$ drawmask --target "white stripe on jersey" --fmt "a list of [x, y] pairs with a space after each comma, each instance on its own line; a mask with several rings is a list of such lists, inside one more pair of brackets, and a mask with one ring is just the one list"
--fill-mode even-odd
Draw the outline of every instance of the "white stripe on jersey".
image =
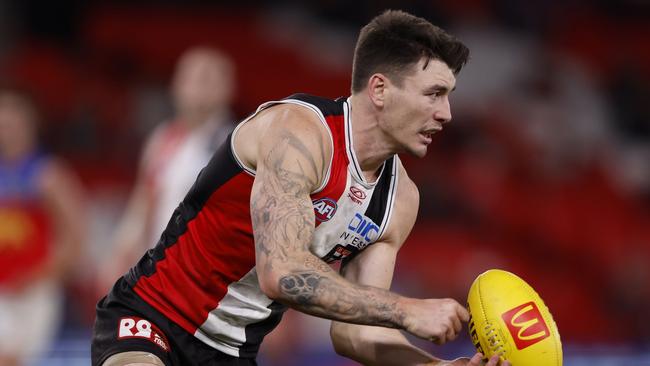
[[273, 301], [263, 294], [259, 285], [256, 269], [254, 268], [239, 280], [229, 285], [226, 294], [217, 307], [210, 312], [206, 320], [193, 335], [207, 344], [227, 354], [238, 357], [240, 348], [246, 340], [245, 329], [247, 325], [261, 321], [269, 317], [272, 311], [268, 307]]

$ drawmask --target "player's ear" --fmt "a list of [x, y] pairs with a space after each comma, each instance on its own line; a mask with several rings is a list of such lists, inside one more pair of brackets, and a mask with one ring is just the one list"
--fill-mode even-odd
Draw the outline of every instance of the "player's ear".
[[379, 107], [383, 107], [385, 102], [388, 83], [386, 76], [380, 73], [376, 73], [371, 75], [368, 82], [368, 90], [369, 97], [375, 106]]

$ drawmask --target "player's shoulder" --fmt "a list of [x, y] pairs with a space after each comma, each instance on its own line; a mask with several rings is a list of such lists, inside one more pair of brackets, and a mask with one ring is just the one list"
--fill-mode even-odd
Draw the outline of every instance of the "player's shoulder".
[[307, 156], [314, 161], [317, 166], [325, 165], [332, 153], [329, 141], [330, 137], [326, 126], [317, 112], [311, 104], [303, 104], [286, 99], [263, 104], [253, 116], [245, 120], [237, 129], [233, 140], [234, 148], [237, 154], [246, 163], [253, 167], [257, 166], [258, 158], [267, 154], [280, 146], [287, 146], [296, 151], [300, 151], [303, 156]]
[[311, 137], [320, 139], [329, 136], [327, 132], [328, 127], [325, 118], [332, 115], [343, 115], [343, 111], [344, 105], [342, 100], [335, 100], [303, 93], [296, 93], [280, 100], [268, 102], [262, 105], [258, 111], [249, 122], [260, 126], [265, 131], [269, 127], [276, 131], [279, 129], [286, 128], [307, 138]]
[[397, 203], [403, 205], [407, 207], [413, 207], [417, 211], [419, 204], [419, 200], [420, 196], [418, 187], [413, 180], [409, 176], [405, 167], [399, 158], [396, 158], [398, 176]]
[[310, 105], [316, 107], [324, 117], [335, 115], [340, 115], [344, 113], [344, 105], [345, 99], [341, 97], [334, 99], [303, 93], [295, 93], [283, 99], [283, 101], [299, 105], [303, 104], [306, 105]]
[[419, 192], [417, 186], [408, 175], [405, 168], [399, 158], [395, 157], [398, 179], [397, 189], [392, 217], [384, 238], [384, 242], [393, 243], [399, 248], [404, 242], [408, 236], [416, 220], [419, 207]]

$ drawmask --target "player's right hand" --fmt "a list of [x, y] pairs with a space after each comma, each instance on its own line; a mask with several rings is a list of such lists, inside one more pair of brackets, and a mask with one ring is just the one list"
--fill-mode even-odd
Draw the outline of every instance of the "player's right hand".
[[465, 308], [456, 301], [452, 299], [408, 299], [404, 305], [406, 316], [404, 320], [404, 329], [412, 334], [421, 338], [429, 340], [440, 345], [452, 340], [457, 337], [462, 328], [462, 322], [467, 322], [469, 319], [469, 314]]

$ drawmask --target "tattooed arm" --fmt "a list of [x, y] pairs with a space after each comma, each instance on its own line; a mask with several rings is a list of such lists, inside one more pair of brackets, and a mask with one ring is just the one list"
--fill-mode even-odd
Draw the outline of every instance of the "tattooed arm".
[[257, 271], [261, 287], [267, 296], [308, 314], [350, 322], [397, 327], [403, 326], [403, 313], [398, 305], [400, 297], [385, 290], [351, 284], [309, 251], [308, 247], [312, 239], [314, 228], [314, 211], [309, 194], [318, 186], [322, 178], [325, 165], [330, 159], [325, 154], [324, 133], [312, 113], [302, 108], [287, 111], [279, 106], [271, 109], [268, 114], [259, 117], [273, 119], [273, 128], [267, 128], [259, 140], [256, 165], [256, 176], [251, 199], [251, 212], [255, 238]]
[[256, 264], [260, 286], [267, 296], [305, 313], [344, 322], [404, 329], [420, 337], [442, 343], [454, 337], [457, 332], [455, 323], [460, 327], [460, 318], [466, 320], [467, 312], [461, 307], [442, 305], [436, 300], [421, 300], [402, 297], [383, 288], [351, 283], [342, 277], [309, 251], [308, 246], [312, 239], [314, 228], [314, 213], [309, 194], [317, 187], [323, 178], [325, 167], [331, 153], [324, 129], [313, 114], [304, 108], [295, 106], [276, 106], [257, 116], [248, 127], [248, 136], [254, 137], [246, 142], [254, 157], [244, 157], [244, 161], [256, 168], [256, 176], [251, 199], [251, 209], [256, 249]]

